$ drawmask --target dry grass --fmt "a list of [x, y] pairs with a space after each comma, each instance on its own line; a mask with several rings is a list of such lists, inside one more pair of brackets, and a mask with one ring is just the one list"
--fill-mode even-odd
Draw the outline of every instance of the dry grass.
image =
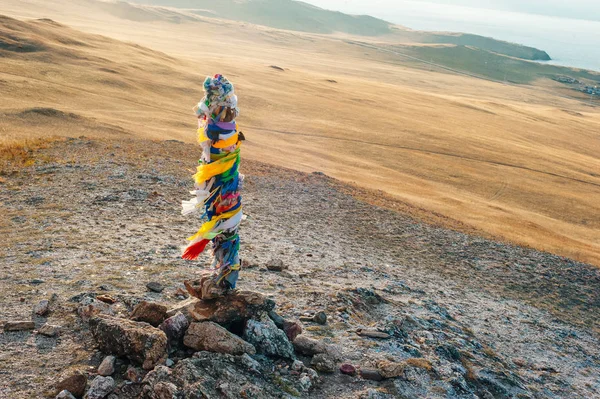
[[[0, 175], [8, 168], [13, 168], [26, 167], [34, 165], [36, 161], [35, 155], [35, 151], [41, 149], [46, 148], [57, 139], [47, 138], [29, 138], [19, 141], [15, 141], [4, 143], [0, 143]], [[48, 161], [45, 158], [44, 162]]]
[[[135, 136], [159, 140], [176, 139], [192, 143], [195, 139], [192, 106], [201, 96], [202, 76], [223, 71], [237, 84], [242, 112], [239, 122], [248, 139], [243, 156], [303, 171], [318, 171], [365, 188], [385, 191], [377, 200], [377, 190], [367, 199], [389, 204], [387, 195], [399, 202], [397, 208], [459, 230], [483, 234], [600, 265], [600, 171], [599, 112], [577, 102], [549, 94], [547, 81], [535, 86], [514, 87], [417, 68], [394, 55], [352, 45], [337, 37], [293, 33], [221, 21], [171, 23], [163, 22], [144, 23], [121, 19], [99, 10], [89, 11], [93, 4], [9, 0], [3, 4], [3, 12], [21, 17], [50, 17], [81, 30], [110, 37], [104, 38], [45, 22], [32, 22], [29, 30], [47, 46], [47, 52], [6, 56], [0, 68], [0, 111], [12, 116], [0, 119], [0, 129], [6, 139], [48, 137], [52, 135], [108, 137]], [[61, 112], [48, 116], [19, 113], [34, 107], [52, 107]], [[227, 36], [222, 52], [204, 51]], [[133, 42], [150, 47], [153, 51], [129, 44]], [[79, 45], [64, 44], [65, 36]], [[284, 71], [272, 69], [270, 65], [284, 67]]]
[[424, 358], [410, 358], [404, 362], [408, 365], [414, 367], [420, 368], [430, 372], [433, 370], [433, 366], [430, 361]]

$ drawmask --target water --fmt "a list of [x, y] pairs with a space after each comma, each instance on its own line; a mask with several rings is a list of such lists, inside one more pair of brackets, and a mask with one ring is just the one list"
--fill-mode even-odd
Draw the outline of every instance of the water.
[[329, 0], [308, 0], [308, 2], [324, 8], [333, 9], [352, 14], [367, 14], [414, 29], [433, 31], [447, 31], [472, 33], [538, 48], [547, 52], [553, 60], [548, 63], [560, 65], [600, 71], [600, 22], [596, 21], [546, 16], [525, 13], [493, 10], [409, 0], [373, 0], [369, 1]]

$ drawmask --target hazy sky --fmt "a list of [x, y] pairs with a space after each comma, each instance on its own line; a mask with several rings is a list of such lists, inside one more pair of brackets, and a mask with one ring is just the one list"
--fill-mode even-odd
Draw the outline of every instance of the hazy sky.
[[[456, 5], [477, 8], [482, 8], [529, 13], [554, 16], [600, 21], [600, 0], [429, 0], [425, 1], [421, 0], [416, 0], [422, 3], [432, 3]], [[373, 12], [373, 14], [381, 15], [381, 7], [388, 7], [392, 9], [398, 3], [394, 0], [304, 0], [304, 1], [324, 8], [338, 10], [346, 12], [358, 12], [370, 15], [369, 8], [377, 8], [379, 12]]]

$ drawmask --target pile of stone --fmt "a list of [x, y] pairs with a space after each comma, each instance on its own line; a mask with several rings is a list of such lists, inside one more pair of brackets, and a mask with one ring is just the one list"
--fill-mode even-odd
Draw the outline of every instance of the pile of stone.
[[[78, 315], [88, 324], [97, 347], [106, 356], [96, 371], [97, 375], [89, 382], [85, 370], [66, 370], [56, 384], [56, 398], [83, 398], [91, 399], [203, 397], [243, 397], [264, 398], [299, 395], [310, 390], [320, 379], [318, 372], [334, 372], [338, 367], [341, 355], [336, 347], [303, 336], [300, 322], [284, 319], [275, 312], [275, 302], [262, 294], [248, 291], [233, 291], [222, 297], [208, 301], [191, 298], [183, 301], [171, 308], [159, 303], [138, 301], [127, 317], [117, 315], [118, 300], [110, 301], [90, 295], [79, 297]], [[297, 355], [311, 362], [310, 368], [298, 359]]]

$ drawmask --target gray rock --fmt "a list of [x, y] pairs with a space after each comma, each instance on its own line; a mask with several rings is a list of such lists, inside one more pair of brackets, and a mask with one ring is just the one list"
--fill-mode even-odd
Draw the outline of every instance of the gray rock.
[[43, 300], [34, 306], [33, 311], [36, 315], [40, 316], [44, 316], [48, 314], [49, 310], [49, 301], [47, 300]]
[[294, 359], [295, 357], [293, 345], [289, 341], [286, 335], [282, 330], [278, 329], [274, 322], [269, 317], [264, 317], [260, 320], [256, 320], [252, 319], [247, 322], [243, 336], [245, 340], [253, 344], [259, 352], [269, 356], [277, 356], [285, 358]]
[[377, 381], [382, 381], [383, 377], [377, 369], [363, 368], [364, 369], [360, 369], [360, 375], [363, 379]]
[[49, 337], [55, 337], [59, 335], [62, 329], [62, 327], [61, 326], [53, 325], [46, 323], [41, 327], [37, 330], [39, 334]]
[[85, 399], [103, 399], [111, 393], [116, 387], [115, 381], [110, 377], [97, 376], [90, 384], [90, 388], [86, 394]]
[[179, 312], [174, 315], [168, 318], [161, 323], [159, 327], [166, 335], [169, 340], [177, 340], [182, 339], [184, 335], [190, 324], [188, 320], [183, 313]]
[[304, 392], [308, 391], [312, 386], [312, 382], [309, 376], [308, 375], [304, 375], [300, 377], [299, 382], [301, 390]]
[[280, 272], [286, 269], [287, 269], [287, 267], [281, 259], [271, 259], [266, 265], [267, 270], [272, 271], [278, 271]]
[[192, 323], [188, 329], [184, 337], [184, 345], [198, 351], [206, 351], [220, 353], [224, 353], [236, 355], [241, 355], [245, 353], [255, 354], [256, 350], [254, 346], [238, 337], [216, 323], [210, 322], [203, 322], [199, 323]]
[[104, 358], [104, 359], [99, 366], [97, 371], [98, 375], [103, 376], [108, 376], [112, 375], [115, 371], [115, 365], [116, 357], [111, 355]]
[[77, 399], [67, 390], [63, 390], [54, 398], [57, 399]]
[[285, 319], [273, 310], [269, 312], [268, 311], [268, 315], [273, 321], [278, 328], [283, 329], [284, 327]]
[[118, 356], [125, 356], [135, 363], [141, 364], [144, 369], [149, 370], [166, 359], [167, 339], [164, 332], [147, 324], [108, 316], [99, 316], [90, 320], [90, 327], [93, 335], [100, 349], [106, 353], [111, 353]]
[[318, 341], [302, 335], [300, 335], [293, 341], [293, 345], [296, 351], [301, 354], [308, 356], [313, 356], [317, 354], [327, 352], [327, 345], [321, 341]]
[[10, 332], [11, 331], [20, 331], [33, 330], [35, 327], [35, 323], [32, 321], [7, 321], [4, 325], [4, 331]]
[[92, 297], [86, 296], [81, 300], [80, 305], [77, 309], [77, 313], [83, 321], [87, 321], [94, 317], [98, 315], [109, 315], [113, 316], [115, 314], [110, 305], [104, 302], [97, 300]]
[[322, 372], [329, 373], [333, 373], [336, 369], [336, 363], [334, 357], [327, 353], [321, 353], [314, 356], [311, 362], [311, 366], [317, 370]]
[[325, 325], [327, 322], [327, 316], [325, 312], [321, 311], [318, 311], [313, 317], [313, 321], [318, 324]]
[[241, 363], [242, 364], [250, 370], [256, 373], [258, 373], [259, 372], [261, 368], [261, 364], [247, 354], [243, 354], [239, 359]]
[[164, 286], [161, 284], [157, 282], [150, 282], [146, 284], [147, 289], [154, 292], [159, 293], [160, 293], [164, 290]]
[[294, 360], [294, 361], [291, 366], [291, 369], [295, 371], [301, 371], [305, 366], [303, 362], [299, 360]]

